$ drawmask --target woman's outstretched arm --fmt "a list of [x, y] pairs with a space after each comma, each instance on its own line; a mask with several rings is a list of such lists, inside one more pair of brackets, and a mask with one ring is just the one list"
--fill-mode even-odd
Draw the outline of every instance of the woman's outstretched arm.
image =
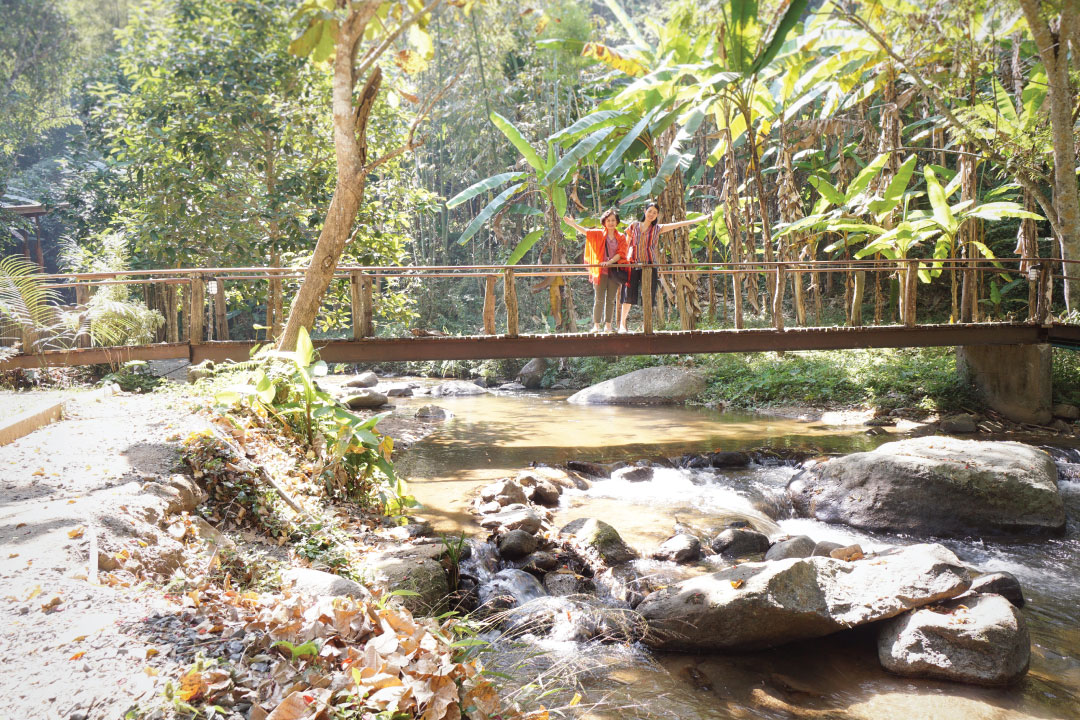
[[578, 233], [581, 234], [586, 234], [587, 230], [579, 224], [572, 218], [569, 216], [564, 216], [563, 221]]
[[659, 233], [666, 233], [681, 227], [697, 224], [709, 219], [709, 215], [703, 215], [698, 218], [671, 223], [661, 224], [659, 227]]

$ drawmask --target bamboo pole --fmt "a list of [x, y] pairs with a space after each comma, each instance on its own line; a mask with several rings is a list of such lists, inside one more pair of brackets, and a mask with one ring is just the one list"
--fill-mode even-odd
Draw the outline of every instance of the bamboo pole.
[[496, 276], [490, 275], [485, 278], [485, 295], [483, 317], [484, 334], [489, 335], [494, 335], [496, 331], [495, 307], [496, 303]]
[[512, 337], [517, 337], [519, 333], [519, 325], [518, 302], [513, 268], [506, 268], [504, 272], [504, 294], [507, 317], [507, 336]]

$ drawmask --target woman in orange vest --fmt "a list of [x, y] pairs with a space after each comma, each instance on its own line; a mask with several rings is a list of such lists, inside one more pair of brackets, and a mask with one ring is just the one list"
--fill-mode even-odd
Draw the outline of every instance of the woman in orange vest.
[[628, 254], [625, 235], [617, 230], [619, 218], [616, 209], [609, 209], [600, 216], [601, 228], [585, 229], [568, 216], [563, 219], [574, 231], [586, 235], [584, 261], [588, 268], [590, 281], [594, 286], [594, 302], [592, 316], [593, 321], [592, 332], [600, 332], [600, 322], [604, 322], [604, 332], [610, 332], [616, 319], [617, 304], [622, 285], [627, 279], [626, 271], [613, 266], [627, 263]]

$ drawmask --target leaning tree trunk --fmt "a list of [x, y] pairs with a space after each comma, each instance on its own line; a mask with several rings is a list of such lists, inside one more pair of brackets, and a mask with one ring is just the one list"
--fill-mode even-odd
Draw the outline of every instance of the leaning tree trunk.
[[353, 100], [356, 79], [354, 75], [357, 51], [369, 22], [375, 15], [379, 5], [372, 3], [354, 4], [338, 30], [333, 65], [332, 113], [337, 174], [334, 193], [308, 269], [291, 306], [288, 320], [279, 341], [279, 350], [294, 350], [301, 327], [311, 329], [326, 290], [332, 280], [339, 260], [352, 231], [362, 199], [366, 181], [367, 147], [366, 133], [368, 120], [382, 82], [382, 71], [376, 64], [370, 73], [356, 105]]

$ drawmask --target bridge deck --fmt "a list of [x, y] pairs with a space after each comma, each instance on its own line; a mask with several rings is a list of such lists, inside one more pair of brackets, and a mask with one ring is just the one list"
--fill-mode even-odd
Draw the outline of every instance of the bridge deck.
[[[658, 332], [654, 334], [564, 334], [507, 336], [499, 335], [317, 341], [320, 356], [328, 362], [342, 363], [420, 360], [456, 360], [548, 357], [708, 353], [979, 345], [1003, 345], [1048, 343], [1068, 347], [1080, 347], [1080, 327], [1061, 324], [982, 323], [958, 325], [887, 326], [722, 330]], [[0, 364], [0, 370], [46, 366], [79, 365], [145, 360], [188, 358], [192, 362], [248, 359], [253, 342], [176, 343], [139, 346], [48, 351], [39, 355], [19, 355]]]

